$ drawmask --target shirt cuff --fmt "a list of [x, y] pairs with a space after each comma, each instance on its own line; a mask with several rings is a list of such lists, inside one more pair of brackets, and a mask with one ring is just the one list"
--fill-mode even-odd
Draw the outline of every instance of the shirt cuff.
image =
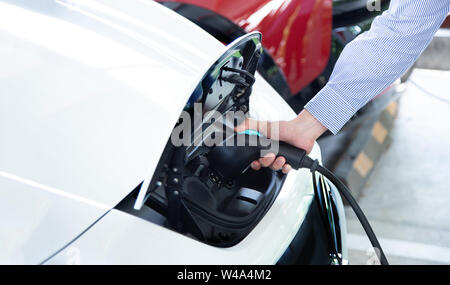
[[339, 95], [332, 89], [328, 86], [326, 86], [318, 93], [306, 104], [305, 108], [329, 130], [334, 134], [337, 134], [338, 132], [352, 116], [356, 113], [357, 109], [350, 105], [343, 97]]

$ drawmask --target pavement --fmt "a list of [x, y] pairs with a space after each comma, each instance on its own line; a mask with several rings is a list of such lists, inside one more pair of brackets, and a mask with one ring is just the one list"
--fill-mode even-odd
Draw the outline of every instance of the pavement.
[[[392, 141], [379, 160], [359, 197], [358, 202], [371, 223], [391, 264], [450, 264], [450, 71], [415, 69], [400, 100], [398, 116], [390, 133]], [[349, 264], [370, 264], [374, 262], [369, 241], [351, 209], [346, 209], [349, 235]]]
[[450, 48], [450, 29], [440, 29], [436, 34], [431, 43], [424, 52], [421, 56], [416, 63], [416, 67], [420, 68], [431, 69], [450, 70], [450, 57], [448, 56], [448, 52]]

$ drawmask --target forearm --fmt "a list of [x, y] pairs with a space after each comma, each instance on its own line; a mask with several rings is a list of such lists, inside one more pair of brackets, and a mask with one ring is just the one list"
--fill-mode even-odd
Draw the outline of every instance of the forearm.
[[449, 12], [450, 0], [431, 0], [427, 1], [407, 0], [392, 0], [390, 8], [373, 22], [371, 29], [354, 40], [344, 49], [327, 84], [305, 107], [308, 111], [333, 133], [337, 133], [342, 127], [358, 110], [402, 75], [417, 59], [430, 42], [433, 36]]

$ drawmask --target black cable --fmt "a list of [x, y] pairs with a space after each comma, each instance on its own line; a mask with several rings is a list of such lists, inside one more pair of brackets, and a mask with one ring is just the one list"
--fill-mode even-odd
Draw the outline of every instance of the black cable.
[[[317, 171], [326, 177], [330, 182], [334, 184], [342, 196], [346, 199], [358, 218], [368, 237], [373, 247], [378, 250], [377, 254], [382, 265], [389, 265], [386, 257], [367, 219], [346, 185], [339, 180], [334, 174], [324, 167], [319, 165], [318, 162], [307, 156], [305, 150], [295, 147], [285, 142], [271, 140], [262, 136], [256, 136], [257, 141], [256, 145], [250, 143], [250, 136], [244, 132], [228, 138], [222, 145], [214, 147], [208, 154], [208, 159], [212, 168], [224, 178], [234, 178], [241, 174], [248, 166], [251, 162], [261, 157], [261, 150], [265, 149], [269, 146], [278, 145], [278, 156], [283, 156], [288, 164], [294, 169], [306, 168], [311, 170], [312, 172]], [[238, 136], [243, 140], [238, 142]], [[245, 142], [243, 146], [239, 144]]]
[[[334, 174], [323, 166], [317, 165], [316, 170], [323, 175], [335, 185], [338, 190], [347, 201], [352, 208], [360, 222], [366, 233], [371, 243], [374, 248], [379, 250], [379, 260], [382, 265], [389, 265], [388, 261], [374, 232], [363, 212], [352, 195], [350, 191], [345, 184], [340, 181]], [[314, 164], [314, 160], [313, 160], [306, 155], [303, 161], [303, 166], [306, 168], [310, 168]]]
[[238, 73], [239, 74], [243, 77], [245, 77], [247, 78], [249, 82], [247, 82], [251, 85], [255, 82], [255, 78], [254, 74], [253, 74], [246, 70], [234, 68], [223, 66], [221, 70]]

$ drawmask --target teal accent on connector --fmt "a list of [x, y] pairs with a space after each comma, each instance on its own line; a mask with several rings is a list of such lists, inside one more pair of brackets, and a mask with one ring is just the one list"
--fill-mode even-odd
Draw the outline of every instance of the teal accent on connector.
[[256, 135], [260, 137], [261, 137], [261, 135], [258, 131], [249, 129], [246, 130], [242, 132], [237, 133], [239, 134], [254, 135]]

